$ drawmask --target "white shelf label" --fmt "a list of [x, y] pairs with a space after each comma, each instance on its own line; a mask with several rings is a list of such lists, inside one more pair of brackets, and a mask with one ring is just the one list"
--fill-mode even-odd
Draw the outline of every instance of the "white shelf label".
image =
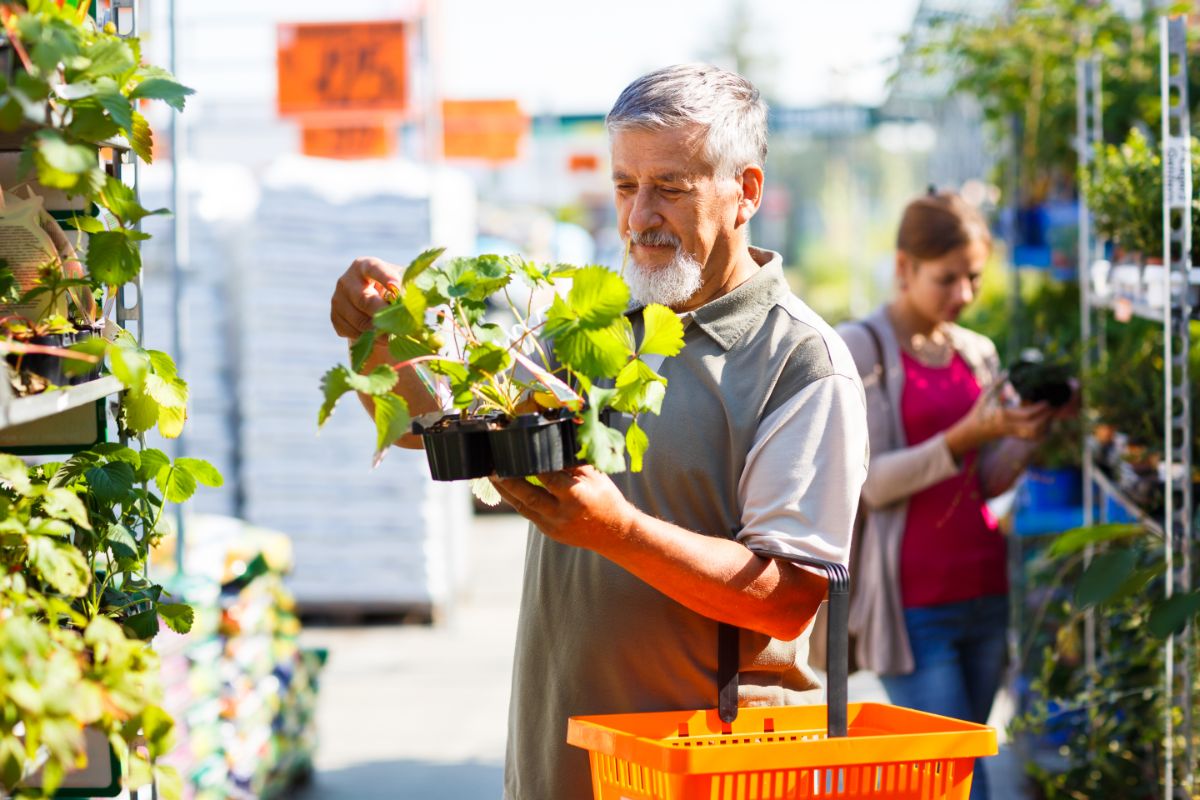
[[1166, 201], [1169, 208], [1188, 208], [1190, 204], [1189, 182], [1190, 184], [1189, 166], [1190, 148], [1187, 140], [1172, 139], [1167, 142], [1165, 171], [1166, 193]]

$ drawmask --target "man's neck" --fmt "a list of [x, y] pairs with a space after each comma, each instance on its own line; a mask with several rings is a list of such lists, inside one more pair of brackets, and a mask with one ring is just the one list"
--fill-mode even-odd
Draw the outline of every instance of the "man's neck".
[[755, 274], [760, 266], [753, 256], [748, 246], [744, 245], [737, 250], [738, 255], [720, 270], [715, 273], [714, 277], [705, 281], [700, 290], [682, 305], [671, 309], [679, 313], [692, 311], [731, 292]]

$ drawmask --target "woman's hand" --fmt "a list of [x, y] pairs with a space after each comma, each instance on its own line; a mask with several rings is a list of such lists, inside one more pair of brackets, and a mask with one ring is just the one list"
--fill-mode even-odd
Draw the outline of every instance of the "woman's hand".
[[1044, 436], [1056, 412], [1050, 404], [1045, 402], [1015, 406], [1005, 406], [998, 401], [994, 392], [985, 390], [976, 401], [968, 414], [948, 429], [945, 435], [947, 444], [956, 460], [994, 440], [1010, 437], [1039, 441]]

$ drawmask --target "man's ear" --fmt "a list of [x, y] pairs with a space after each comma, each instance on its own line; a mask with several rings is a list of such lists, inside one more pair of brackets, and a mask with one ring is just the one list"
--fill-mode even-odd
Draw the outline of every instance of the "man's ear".
[[764, 173], [762, 167], [755, 165], [750, 165], [743, 170], [740, 180], [740, 190], [736, 220], [737, 226], [745, 225], [753, 217], [761, 203], [764, 180]]

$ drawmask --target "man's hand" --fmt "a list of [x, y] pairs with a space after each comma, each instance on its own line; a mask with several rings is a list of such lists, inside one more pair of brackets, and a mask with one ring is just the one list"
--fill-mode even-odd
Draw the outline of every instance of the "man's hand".
[[349, 339], [356, 339], [371, 326], [374, 313], [387, 304], [383, 293], [389, 288], [398, 290], [402, 283], [403, 269], [373, 257], [363, 257], [355, 260], [338, 281], [331, 299], [331, 322], [337, 335]]
[[523, 516], [531, 521], [546, 535], [560, 543], [592, 549], [625, 536], [638, 512], [624, 497], [610, 478], [589, 464], [560, 472], [548, 473], [537, 476], [543, 487], [538, 487], [521, 478], [506, 478], [492, 477], [492, 481], [503, 498]]

